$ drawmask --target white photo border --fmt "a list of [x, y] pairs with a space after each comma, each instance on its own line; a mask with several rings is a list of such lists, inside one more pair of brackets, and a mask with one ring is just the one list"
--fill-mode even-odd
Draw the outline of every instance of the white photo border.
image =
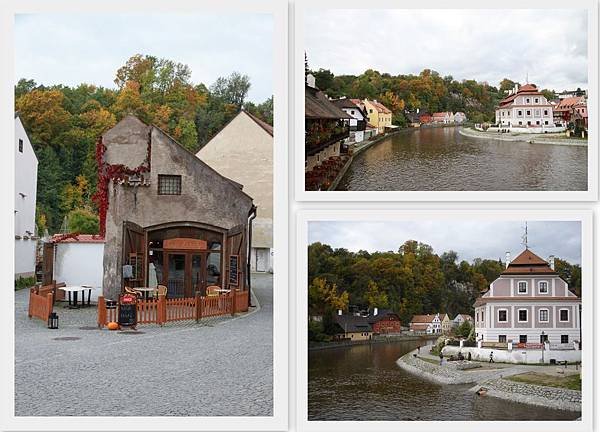
[[[15, 15], [21, 13], [136, 13], [140, 14], [156, 12], [173, 13], [264, 13], [273, 15], [273, 42], [274, 150], [274, 234], [273, 343], [273, 416], [244, 417], [240, 416], [184, 417], [115, 417], [104, 416], [24, 417], [14, 415], [15, 400], [14, 387], [15, 372], [14, 357], [14, 298], [12, 290], [5, 290], [5, 301], [0, 302], [1, 321], [5, 330], [2, 337], [5, 349], [1, 358], [2, 374], [4, 385], [0, 394], [0, 430], [104, 431], [109, 430], [154, 431], [162, 430], [259, 431], [287, 430], [289, 422], [288, 401], [288, 292], [285, 288], [288, 284], [288, 169], [288, 4], [277, 0], [227, 0], [220, 2], [201, 0], [190, 2], [183, 0], [129, 0], [125, 2], [110, 0], [99, 2], [83, 2], [75, 0], [59, 0], [50, 2], [42, 0], [14, 0], [0, 6], [0, 128], [3, 142], [14, 142], [14, 31]], [[5, 187], [2, 191], [4, 203], [12, 203], [14, 199], [14, 146], [4, 146], [0, 160]], [[14, 248], [6, 247], [3, 252], [2, 271], [5, 289], [13, 285]], [[2, 213], [3, 231], [2, 238], [5, 245], [13, 245], [14, 220], [10, 206]]]
[[[529, 432], [591, 432], [593, 423], [594, 392], [593, 388], [595, 369], [593, 355], [595, 348], [593, 311], [595, 303], [592, 285], [594, 272], [593, 213], [590, 209], [564, 210], [488, 209], [484, 210], [437, 206], [424, 209], [359, 209], [355, 208], [310, 210], [299, 210], [297, 214], [296, 251], [296, 301], [297, 305], [296, 334], [297, 365], [296, 374], [296, 418], [298, 430], [310, 432], [327, 430], [328, 431], [361, 432], [366, 430], [389, 431], [407, 430], [461, 432], [521, 430], [525, 426]], [[585, 343], [582, 350], [583, 377], [582, 382], [582, 418], [578, 421], [495, 421], [308, 421], [308, 323], [306, 318], [308, 311], [308, 223], [319, 221], [383, 221], [450, 220], [488, 220], [571, 221], [581, 222], [582, 276], [582, 298], [584, 302], [582, 309], [582, 332]]]
[[[376, 0], [369, 2], [358, 0], [330, 0], [326, 2], [318, 0], [298, 0], [295, 6], [293, 63], [295, 79], [294, 85], [294, 125], [295, 149], [293, 156], [295, 200], [300, 201], [389, 201], [510, 201], [598, 201], [599, 134], [598, 75], [598, 2], [594, 0], [572, 0], [566, 3], [560, 0], [546, 0], [542, 2], [534, 0], [506, 0], [500, 5], [493, 2], [481, 2], [474, 0], [456, 0], [448, 3], [443, 0], [432, 0], [426, 3], [407, 3], [390, 0]], [[586, 9], [588, 17], [588, 105], [589, 121], [587, 182], [588, 186], [587, 191], [306, 191], [304, 169], [304, 83], [301, 78], [304, 74], [304, 16], [307, 11], [334, 9], [541, 9]]]

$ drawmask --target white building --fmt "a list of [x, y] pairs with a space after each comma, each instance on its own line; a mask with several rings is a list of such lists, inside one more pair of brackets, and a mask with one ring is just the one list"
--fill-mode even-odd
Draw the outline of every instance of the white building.
[[572, 348], [580, 342], [580, 311], [581, 299], [569, 290], [567, 284], [555, 271], [553, 257], [547, 262], [527, 249], [509, 263], [511, 256], [507, 253], [507, 266], [504, 272], [491, 284], [489, 288], [475, 303], [475, 324], [476, 340], [484, 342], [517, 344], [517, 348], [535, 347], [545, 343], [555, 347]]
[[252, 196], [257, 209], [257, 216], [252, 222], [252, 232], [251, 271], [262, 272], [272, 272], [273, 238], [273, 127], [246, 111], [242, 110], [195, 155], [222, 175], [243, 185], [245, 192]]
[[458, 327], [464, 323], [465, 322], [469, 322], [472, 326], [473, 324], [473, 319], [470, 315], [464, 314], [457, 314], [455, 318], [453, 320], [453, 327]]
[[14, 273], [15, 279], [21, 277], [35, 277], [36, 251], [37, 242], [35, 217], [36, 213], [37, 173], [38, 161], [26, 131], [19, 116], [15, 114], [15, 201], [14, 205], [15, 241], [15, 264]]
[[333, 104], [352, 117], [352, 118], [344, 120], [346, 121], [350, 128], [349, 141], [358, 143], [363, 141], [365, 137], [364, 131], [368, 122], [368, 117], [363, 103], [357, 103], [354, 99], [342, 98], [336, 100], [332, 100]]
[[58, 234], [52, 238], [51, 242], [53, 245], [52, 256], [52, 280], [59, 282], [63, 282], [68, 286], [73, 286], [88, 285], [94, 287], [91, 294], [91, 301], [96, 302], [98, 297], [102, 292], [104, 241], [101, 237], [94, 235], [81, 234], [74, 237], [69, 236], [65, 237]]
[[553, 107], [546, 98], [537, 88], [534, 84], [528, 84], [521, 86], [515, 85], [514, 89], [509, 91], [507, 97], [500, 101], [495, 113], [495, 122], [500, 128], [513, 129], [523, 132], [533, 132], [537, 133], [549, 130], [555, 129], [553, 121]]
[[467, 117], [466, 117], [465, 113], [461, 112], [456, 112], [454, 115], [454, 122], [460, 124], [466, 121]]
[[430, 314], [424, 315], [417, 315], [413, 316], [409, 325], [410, 331], [419, 332], [424, 332], [427, 334], [442, 334], [442, 320], [440, 317], [439, 313], [434, 315]]

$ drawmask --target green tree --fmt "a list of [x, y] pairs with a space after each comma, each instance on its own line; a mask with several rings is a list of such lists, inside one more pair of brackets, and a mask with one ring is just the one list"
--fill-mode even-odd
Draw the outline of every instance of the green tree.
[[97, 215], [88, 209], [82, 208], [70, 210], [67, 216], [69, 231], [76, 233], [89, 234], [99, 234], [99, 219]]
[[216, 98], [221, 100], [225, 104], [230, 104], [235, 106], [239, 110], [243, 105], [246, 97], [250, 88], [250, 81], [248, 75], [243, 75], [237, 72], [234, 72], [227, 77], [219, 77], [210, 88], [211, 95]]
[[388, 299], [387, 294], [379, 289], [378, 285], [374, 281], [370, 280], [367, 285], [367, 289], [364, 296], [364, 300], [370, 310], [376, 307], [383, 308], [388, 308]]

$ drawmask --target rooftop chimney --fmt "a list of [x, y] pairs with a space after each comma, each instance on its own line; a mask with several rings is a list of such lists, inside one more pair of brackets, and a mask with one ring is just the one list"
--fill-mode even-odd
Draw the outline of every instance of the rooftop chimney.
[[516, 83], [514, 87], [514, 93], [517, 93], [519, 89], [519, 84]]
[[554, 255], [550, 255], [549, 260], [550, 268], [553, 270], [555, 270], [555, 259]]
[[316, 88], [316, 83], [314, 75], [310, 74], [308, 74], [306, 80], [306, 82], [309, 87]]
[[505, 267], [508, 268], [510, 261], [510, 252], [507, 251], [505, 257], [507, 258], [505, 258], [506, 260]]
[[338, 309], [338, 315], [341, 316], [342, 314], [342, 310], [340, 309]]
[[374, 309], [373, 315], [376, 316], [378, 315], [378, 309], [376, 306]]
[[419, 108], [416, 108], [416, 113], [418, 114], [420, 110]]

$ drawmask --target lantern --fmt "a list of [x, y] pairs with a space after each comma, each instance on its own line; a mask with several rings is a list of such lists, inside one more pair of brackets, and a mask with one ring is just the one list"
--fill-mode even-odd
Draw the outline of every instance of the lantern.
[[48, 328], [51, 329], [58, 329], [59, 318], [56, 312], [52, 312], [49, 317], [48, 320]]

